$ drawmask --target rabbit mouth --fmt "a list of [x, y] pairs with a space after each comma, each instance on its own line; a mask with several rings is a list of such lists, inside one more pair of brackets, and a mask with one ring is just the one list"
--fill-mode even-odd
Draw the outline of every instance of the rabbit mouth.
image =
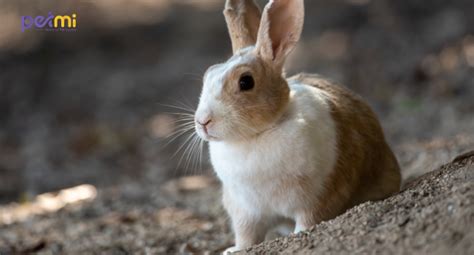
[[219, 138], [216, 137], [205, 133], [204, 134], [200, 134], [199, 136], [202, 140], [209, 141], [219, 141]]
[[196, 132], [201, 139], [207, 141], [218, 141], [219, 139], [219, 138], [209, 133], [209, 130], [201, 127], [202, 126], [197, 126], [196, 131]]

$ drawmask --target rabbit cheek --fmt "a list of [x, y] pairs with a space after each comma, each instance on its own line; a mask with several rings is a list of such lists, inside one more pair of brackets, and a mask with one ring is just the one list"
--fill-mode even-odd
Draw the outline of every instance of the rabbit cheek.
[[241, 115], [241, 119], [250, 127], [251, 127], [255, 133], [259, 133], [267, 129], [274, 124], [281, 115], [288, 103], [288, 95], [285, 93], [277, 94], [272, 91], [268, 93], [264, 93], [267, 91], [260, 91], [260, 93], [254, 97], [248, 97], [244, 98], [240, 104], [245, 106], [240, 108], [239, 113]]
[[250, 100], [251, 95], [243, 95], [239, 93], [227, 93], [229, 92], [223, 94], [222, 100], [227, 106], [228, 111], [225, 117], [226, 118], [225, 125], [226, 126], [222, 128], [229, 131], [228, 138], [234, 138], [239, 139], [252, 137], [257, 132], [260, 116], [254, 112], [259, 112], [250, 109], [256, 104]]

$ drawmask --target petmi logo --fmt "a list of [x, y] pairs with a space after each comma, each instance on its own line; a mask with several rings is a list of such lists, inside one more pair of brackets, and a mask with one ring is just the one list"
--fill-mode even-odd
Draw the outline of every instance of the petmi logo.
[[77, 14], [74, 13], [70, 15], [54, 15], [50, 11], [47, 16], [38, 16], [34, 17], [30, 16], [21, 16], [21, 27], [23, 33], [25, 30], [32, 29], [44, 31], [59, 32], [73, 32], [77, 31]]

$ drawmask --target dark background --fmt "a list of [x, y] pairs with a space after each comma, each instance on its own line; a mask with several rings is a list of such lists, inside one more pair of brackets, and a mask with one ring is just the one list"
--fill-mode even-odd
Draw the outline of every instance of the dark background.
[[[165, 180], [185, 174], [210, 172], [208, 163], [177, 164], [183, 152], [171, 157], [184, 141], [179, 140], [165, 147], [166, 137], [174, 129], [172, 112], [181, 111], [164, 105], [192, 107], [196, 105], [201, 86], [201, 77], [207, 67], [230, 57], [231, 49], [222, 12], [224, 1], [212, 0], [155, 0], [9, 1], [0, 1], [0, 202], [27, 199], [36, 194], [84, 183], [88, 183], [102, 187], [118, 185], [128, 182], [146, 182], [160, 185]], [[474, 135], [474, 2], [470, 0], [395, 1], [381, 0], [306, 0], [306, 22], [301, 42], [288, 61], [287, 70], [290, 75], [302, 71], [319, 73], [343, 84], [363, 96], [377, 112], [389, 141], [399, 157], [404, 156], [404, 145], [437, 138], [447, 139]], [[20, 31], [21, 15], [45, 15], [50, 11], [56, 14], [77, 13], [78, 32]]]

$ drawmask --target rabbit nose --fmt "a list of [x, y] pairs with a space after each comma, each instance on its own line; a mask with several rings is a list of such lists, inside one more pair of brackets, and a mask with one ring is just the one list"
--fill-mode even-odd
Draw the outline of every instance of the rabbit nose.
[[196, 120], [198, 124], [204, 127], [206, 127], [210, 122], [211, 124], [212, 119], [210, 117], [206, 117], [206, 118], [199, 120], [200, 119]]

